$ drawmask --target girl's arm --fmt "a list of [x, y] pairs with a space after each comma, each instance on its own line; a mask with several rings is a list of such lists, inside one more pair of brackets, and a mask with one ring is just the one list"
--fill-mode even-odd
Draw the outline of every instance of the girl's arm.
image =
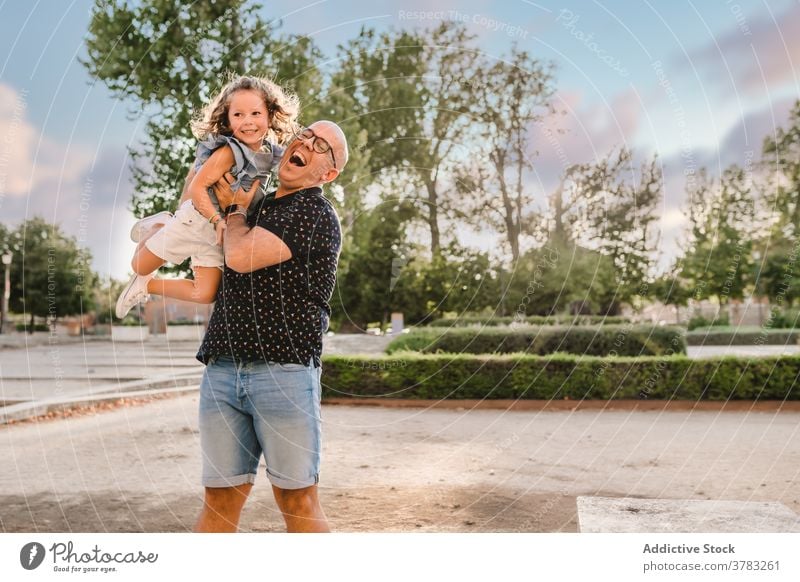
[[196, 172], [193, 166], [190, 170], [185, 180], [182, 192], [178, 205], [179, 206], [185, 201], [190, 198], [189, 191], [189, 187], [191, 182], [195, 176]]
[[228, 145], [217, 149], [197, 171], [188, 188], [188, 193], [197, 211], [207, 219], [210, 219], [219, 212], [212, 202], [207, 192], [208, 188], [212, 186], [222, 179], [225, 173], [229, 172], [235, 161], [232, 151]]

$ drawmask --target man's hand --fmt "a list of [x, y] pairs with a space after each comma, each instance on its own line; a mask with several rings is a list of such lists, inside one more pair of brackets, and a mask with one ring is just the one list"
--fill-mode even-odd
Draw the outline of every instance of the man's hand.
[[241, 188], [235, 193], [231, 190], [230, 185], [236, 180], [231, 173], [225, 173], [222, 179], [217, 182], [213, 187], [221, 208], [225, 209], [232, 204], [241, 205], [248, 208], [260, 186], [260, 181], [255, 181], [250, 189], [245, 191]]
[[224, 233], [227, 226], [226, 221], [221, 219], [215, 225], [216, 240], [216, 244], [222, 247], [224, 242]]

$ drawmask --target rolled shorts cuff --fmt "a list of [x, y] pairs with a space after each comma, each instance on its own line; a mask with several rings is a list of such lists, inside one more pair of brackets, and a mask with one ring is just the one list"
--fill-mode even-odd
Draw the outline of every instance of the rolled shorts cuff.
[[268, 478], [271, 484], [281, 489], [292, 490], [301, 489], [315, 485], [319, 482], [319, 473], [305, 480], [301, 480], [289, 479], [275, 475], [267, 469], [266, 472]]
[[246, 484], [254, 484], [256, 479], [256, 474], [252, 473], [248, 473], [230, 477], [203, 477], [201, 481], [202, 482], [202, 486], [210, 488], [223, 488], [234, 487]]
[[207, 253], [203, 256], [191, 256], [191, 268], [200, 267], [215, 267], [220, 269], [224, 269], [224, 259], [221, 250], [218, 256], [211, 253]]

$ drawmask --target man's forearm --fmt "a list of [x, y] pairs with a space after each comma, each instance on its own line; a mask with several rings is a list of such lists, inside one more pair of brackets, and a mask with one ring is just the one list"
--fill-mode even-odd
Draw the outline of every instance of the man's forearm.
[[248, 235], [251, 231], [244, 216], [238, 213], [228, 215], [226, 220], [227, 224], [224, 237], [223, 248], [226, 263], [234, 269], [238, 271], [241, 260], [245, 254], [244, 250], [248, 242]]

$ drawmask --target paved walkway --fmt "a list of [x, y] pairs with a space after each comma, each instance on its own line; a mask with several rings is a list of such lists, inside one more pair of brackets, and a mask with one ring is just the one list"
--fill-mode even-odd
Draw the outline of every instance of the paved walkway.
[[[578, 497], [747, 502], [778, 507], [781, 511], [754, 514], [744, 505], [729, 503], [725, 514], [733, 521], [749, 518], [752, 531], [797, 531], [796, 514], [800, 509], [800, 412], [652, 412], [588, 410], [547, 412], [484, 410], [392, 409], [374, 407], [323, 406], [323, 459], [319, 494], [335, 531], [537, 532], [579, 531]], [[0, 531], [189, 531], [202, 505], [201, 458], [197, 419], [197, 393], [118, 409], [98, 414], [0, 428]], [[280, 531], [284, 528], [262, 466], [241, 523], [244, 531]], [[712, 532], [717, 522], [701, 508]]]
[[[792, 411], [636, 411], [632, 410], [522, 411], [457, 409], [395, 409], [325, 405], [323, 411], [325, 438], [321, 497], [335, 529], [341, 531], [579, 531], [578, 497], [671, 500], [718, 500], [754, 502], [774, 509], [747, 523], [755, 531], [794, 530], [793, 516], [800, 510], [800, 413]], [[7, 403], [0, 411], [19, 409], [22, 416], [29, 416], [34, 402], [59, 398], [66, 402], [108, 397], [152, 395], [155, 391], [190, 392], [143, 403], [132, 401], [104, 413], [0, 426], [0, 513], [0, 531], [187, 531], [203, 503], [199, 479], [200, 455], [196, 416], [197, 387], [203, 367], [194, 359], [196, 344], [152, 339], [141, 344], [78, 340], [0, 351], [0, 399]], [[262, 469], [242, 525], [245, 531], [279, 531], [283, 528]], [[381, 353], [389, 338], [361, 335], [326, 338], [326, 353]], [[691, 357], [715, 354], [716, 348], [692, 349]], [[744, 515], [728, 512], [728, 520], [741, 521]]]

